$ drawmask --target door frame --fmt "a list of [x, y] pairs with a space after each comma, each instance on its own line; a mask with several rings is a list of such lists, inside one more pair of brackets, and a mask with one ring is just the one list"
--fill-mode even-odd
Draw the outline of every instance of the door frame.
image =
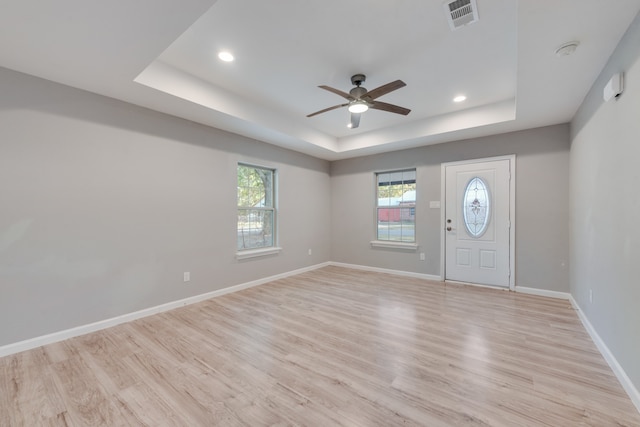
[[[516, 180], [516, 154], [508, 155], [441, 163], [441, 196], [440, 204], [441, 208], [440, 229], [440, 240], [441, 244], [440, 253], [440, 277], [441, 281], [446, 281], [446, 240], [445, 231], [446, 189], [446, 167], [495, 161], [502, 160], [509, 160], [510, 179], [509, 186], [510, 203], [509, 204], [510, 229], [509, 236], [509, 290], [515, 291], [515, 236], [516, 218], [515, 214]], [[488, 285], [478, 285], [482, 287]]]

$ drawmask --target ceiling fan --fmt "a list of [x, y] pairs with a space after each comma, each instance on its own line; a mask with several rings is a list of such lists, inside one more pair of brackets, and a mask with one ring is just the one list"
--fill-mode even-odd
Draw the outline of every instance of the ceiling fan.
[[339, 108], [347, 106], [351, 114], [351, 119], [349, 125], [350, 128], [358, 128], [361, 114], [370, 108], [400, 114], [405, 115], [409, 114], [411, 110], [406, 108], [375, 100], [381, 96], [403, 87], [407, 85], [403, 81], [399, 80], [394, 81], [369, 91], [360, 85], [366, 80], [366, 76], [362, 74], [356, 74], [351, 77], [351, 81], [356, 87], [352, 88], [349, 93], [324, 85], [318, 87], [336, 94], [348, 100], [349, 102], [333, 106], [307, 115], [307, 118]]

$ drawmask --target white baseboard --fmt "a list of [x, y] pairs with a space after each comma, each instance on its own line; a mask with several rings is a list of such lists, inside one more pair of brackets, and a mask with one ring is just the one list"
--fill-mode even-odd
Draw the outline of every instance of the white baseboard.
[[41, 336], [2, 346], [0, 346], [0, 357], [6, 356], [78, 336], [86, 334], [156, 314], [224, 295], [264, 284], [273, 281], [295, 275], [310, 271], [330, 265], [331, 263], [327, 262], [276, 275], [194, 296], [141, 310], [69, 329]]
[[[424, 274], [404, 271], [345, 263], [335, 262], [328, 262], [329, 265], [360, 270], [384, 273], [417, 278], [441, 282], [443, 282], [443, 278], [437, 275]], [[519, 286], [515, 286], [515, 292], [566, 300], [570, 300], [570, 293], [555, 291]], [[510, 290], [507, 288], [463, 282], [447, 281], [447, 282], [465, 285], [475, 286], [501, 290]]]
[[368, 271], [384, 273], [423, 279], [435, 281], [442, 281], [440, 276], [425, 274], [389, 269], [381, 268], [359, 265], [343, 263], [335, 262], [329, 262], [328, 265], [334, 266], [354, 269]]
[[571, 296], [570, 293], [533, 288], [520, 286], [515, 286], [515, 292], [527, 294], [547, 297], [566, 300], [569, 300]]
[[570, 301], [582, 323], [600, 352], [611, 368], [638, 411], [640, 412], [640, 392], [632, 382], [605, 343], [593, 327], [578, 304], [572, 296], [570, 296]]

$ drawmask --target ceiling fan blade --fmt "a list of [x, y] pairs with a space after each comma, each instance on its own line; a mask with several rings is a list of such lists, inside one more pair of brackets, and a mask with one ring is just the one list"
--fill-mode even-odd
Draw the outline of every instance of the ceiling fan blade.
[[367, 92], [366, 96], [373, 100], [381, 96], [403, 87], [407, 85], [401, 80], [397, 80], [389, 83]]
[[411, 110], [403, 107], [378, 101], [374, 101], [370, 106], [370, 108], [385, 111], [404, 115], [408, 115]]
[[323, 85], [318, 86], [318, 87], [331, 92], [351, 101], [356, 99], [355, 98], [349, 94], [340, 90], [324, 85]]
[[319, 114], [323, 113], [339, 108], [349, 105], [350, 104], [346, 103], [344, 104], [337, 105], [330, 107], [326, 108], [322, 110], [307, 115], [307, 117], [312, 117]]
[[359, 113], [351, 113], [349, 127], [352, 129], [358, 128], [360, 120], [361, 114]]

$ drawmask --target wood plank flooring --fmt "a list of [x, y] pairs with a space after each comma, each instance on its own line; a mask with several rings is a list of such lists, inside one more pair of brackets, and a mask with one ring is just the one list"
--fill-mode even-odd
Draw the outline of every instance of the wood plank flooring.
[[488, 289], [436, 283], [417, 279], [332, 267], [328, 267], [0, 359], [0, 426], [262, 426], [267, 425], [354, 426], [640, 426], [640, 416], [582, 326], [569, 302]]

